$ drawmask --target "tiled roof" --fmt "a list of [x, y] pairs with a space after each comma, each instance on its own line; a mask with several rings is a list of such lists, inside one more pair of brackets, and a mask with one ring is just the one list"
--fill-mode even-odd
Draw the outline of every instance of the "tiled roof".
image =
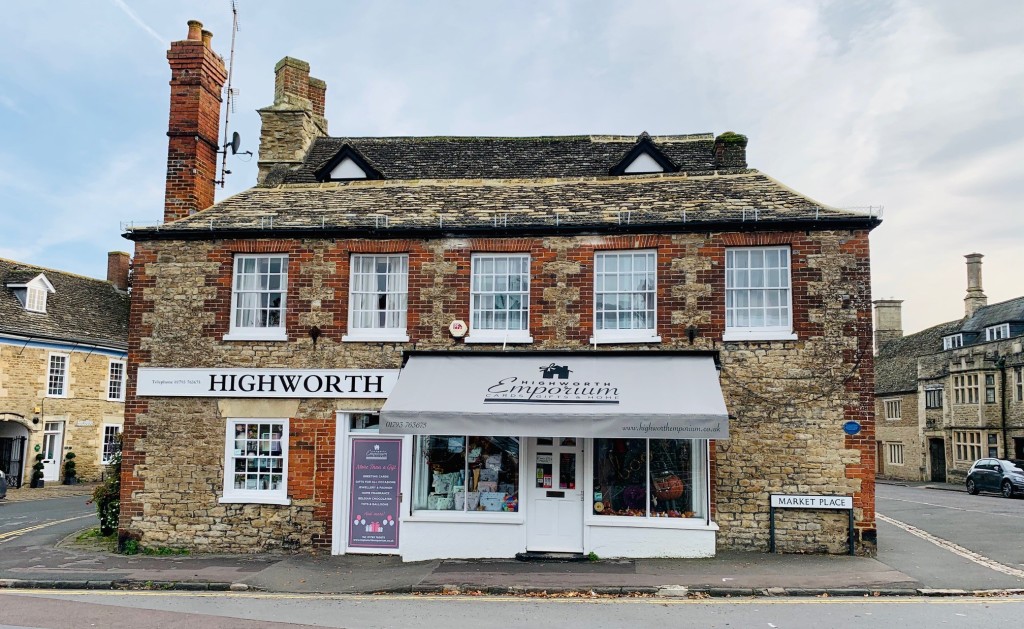
[[[116, 289], [108, 282], [61, 271], [0, 259], [0, 334], [12, 334], [21, 336], [101, 345], [119, 349], [127, 349], [128, 295]], [[41, 272], [53, 286], [56, 292], [48, 295], [46, 313], [27, 312], [7, 284], [31, 280]]]
[[540, 227], [553, 230], [579, 228], [613, 229], [625, 225], [674, 226], [697, 229], [715, 223], [745, 223], [751, 228], [777, 221], [812, 223], [829, 219], [861, 222], [871, 228], [878, 220], [859, 213], [832, 208], [800, 195], [758, 171], [744, 169], [737, 173], [694, 176], [682, 174], [558, 179], [477, 179], [398, 181], [385, 180], [295, 184], [248, 189], [190, 217], [157, 227], [135, 229], [129, 237], [140, 240], [190, 232], [215, 233], [219, 230], [349, 229], [368, 230], [387, 238], [388, 230], [439, 230], [471, 232], [508, 228]]
[[1024, 322], [1024, 296], [1006, 301], [985, 306], [977, 309], [972, 316], [965, 321], [961, 329], [964, 332], [982, 332], [985, 328], [1002, 323], [1017, 323]]
[[919, 332], [889, 341], [880, 348], [875, 359], [875, 392], [879, 395], [917, 390], [917, 359], [921, 356], [942, 352], [942, 337], [956, 332], [962, 321], [957, 320], [938, 325]]
[[[639, 138], [632, 136], [552, 136], [511, 138], [493, 137], [321, 137], [314, 141], [302, 166], [284, 176], [283, 183], [312, 183], [318, 181], [315, 174], [346, 146], [353, 148], [387, 179], [525, 178], [529, 177], [560, 178], [605, 176], [636, 144]], [[705, 171], [714, 168], [714, 137], [712, 133], [677, 136], [654, 136], [650, 138], [658, 149], [682, 172]]]

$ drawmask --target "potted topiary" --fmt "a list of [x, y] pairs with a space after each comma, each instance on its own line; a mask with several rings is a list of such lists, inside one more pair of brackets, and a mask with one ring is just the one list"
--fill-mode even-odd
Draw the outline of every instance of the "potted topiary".
[[30, 484], [30, 488], [40, 488], [44, 487], [43, 471], [44, 469], [43, 456], [42, 452], [35, 455], [35, 462], [32, 467], [32, 472]]
[[72, 485], [77, 483], [76, 468], [76, 464], [74, 460], [76, 456], [74, 452], [70, 451], [65, 455], [64, 470], [64, 477], [63, 484], [68, 485]]

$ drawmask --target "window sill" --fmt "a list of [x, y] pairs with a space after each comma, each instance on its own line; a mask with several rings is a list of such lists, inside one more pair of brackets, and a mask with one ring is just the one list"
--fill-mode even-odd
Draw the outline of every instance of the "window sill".
[[737, 341], [759, 341], [790, 340], [798, 340], [797, 334], [792, 331], [765, 330], [733, 331], [726, 330], [723, 334], [722, 339], [723, 342]]
[[532, 336], [512, 335], [507, 336], [501, 335], [495, 336], [478, 334], [464, 337], [464, 343], [471, 344], [475, 343], [482, 344], [530, 344], [534, 342]]
[[606, 527], [657, 528], [708, 531], [719, 531], [718, 525], [713, 522], [708, 523], [704, 518], [675, 518], [615, 516], [587, 516], [584, 522], [586, 526]]
[[377, 334], [359, 333], [344, 335], [341, 342], [409, 342], [410, 338], [406, 332], [389, 334], [385, 333]]
[[517, 512], [495, 512], [477, 511], [467, 512], [445, 511], [414, 511], [412, 515], [404, 517], [402, 522], [434, 522], [488, 524], [525, 524], [525, 517]]
[[270, 334], [259, 334], [251, 332], [241, 331], [234, 331], [224, 335], [221, 340], [228, 341], [288, 341], [287, 333], [283, 330]]
[[625, 344], [648, 343], [661, 343], [661, 336], [653, 336], [645, 335], [643, 336], [594, 336], [589, 339], [589, 344]]
[[289, 498], [280, 496], [265, 496], [226, 494], [218, 499], [218, 504], [262, 504], [290, 506], [292, 501]]

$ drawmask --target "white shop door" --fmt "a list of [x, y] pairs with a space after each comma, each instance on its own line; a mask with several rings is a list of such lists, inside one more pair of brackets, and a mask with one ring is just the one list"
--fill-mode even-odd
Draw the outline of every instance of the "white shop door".
[[63, 432], [64, 422], [46, 422], [44, 426], [44, 433], [42, 449], [44, 466], [43, 475], [43, 481], [55, 481], [59, 480], [63, 446]]
[[527, 513], [527, 547], [528, 551], [553, 552], [583, 552], [583, 439], [572, 437], [555, 438], [529, 438], [529, 463], [526, 476], [523, 480], [528, 498]]

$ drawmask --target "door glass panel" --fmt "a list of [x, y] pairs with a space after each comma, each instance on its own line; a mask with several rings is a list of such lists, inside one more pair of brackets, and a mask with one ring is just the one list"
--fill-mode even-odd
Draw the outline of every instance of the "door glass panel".
[[541, 437], [543, 438], [537, 438], [537, 446], [549, 446], [553, 445], [553, 438], [547, 438]]
[[571, 447], [576, 447], [576, 438], [560, 438], [560, 446]]
[[536, 487], [541, 488], [552, 488], [553, 460], [553, 454], [549, 452], [538, 452], [536, 456]]
[[576, 489], [576, 453], [561, 453], [559, 467], [559, 489]]

